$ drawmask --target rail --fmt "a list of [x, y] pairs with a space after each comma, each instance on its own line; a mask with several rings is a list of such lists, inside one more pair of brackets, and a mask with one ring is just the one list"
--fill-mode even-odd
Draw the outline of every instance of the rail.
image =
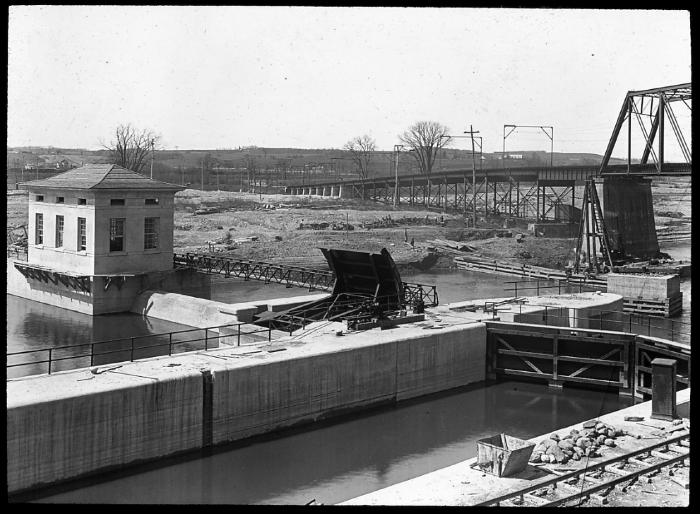
[[[282, 265], [260, 261], [237, 259], [228, 257], [194, 253], [174, 254], [174, 263], [175, 267], [193, 268], [209, 274], [222, 274], [226, 277], [238, 277], [247, 280], [259, 280], [269, 284], [274, 282], [291, 286], [306, 287], [310, 290], [322, 290], [331, 291], [335, 283], [335, 274], [329, 270], [322, 270], [293, 266]], [[404, 293], [404, 302], [408, 304], [414, 304], [421, 300], [426, 306], [438, 306], [438, 295], [436, 286], [423, 284], [402, 282]]]
[[554, 477], [482, 502], [474, 506], [559, 506], [586, 499], [593, 498], [604, 504], [608, 502], [606, 498], [606, 492], [626, 482], [630, 482], [644, 475], [652, 475], [667, 467], [683, 462], [690, 457], [690, 434], [687, 430], [684, 433], [604, 461], [587, 465], [583, 468], [568, 472], [556, 472]]
[[273, 282], [292, 286], [304, 287], [310, 290], [332, 290], [335, 282], [335, 276], [331, 271], [310, 269], [296, 266], [288, 266], [259, 261], [236, 259], [228, 257], [194, 253], [174, 254], [174, 264], [176, 268], [193, 268], [208, 274], [222, 274], [226, 277], [238, 277], [247, 280], [259, 280], [269, 284]]
[[[190, 329], [107, 340], [6, 353], [6, 369], [46, 365], [47, 374], [73, 368], [56, 369], [55, 365], [60, 362], [83, 360], [89, 359], [89, 366], [109, 364], [116, 362], [131, 362], [141, 359], [165, 355], [161, 350], [167, 347], [167, 355], [172, 355], [178, 346], [187, 345], [184, 350], [174, 353], [182, 353], [186, 351], [209, 350], [214, 344], [223, 342], [230, 343], [235, 340], [237, 346], [241, 346], [241, 339], [254, 334], [266, 334], [261, 340], [272, 341], [272, 328], [261, 328], [257, 330], [241, 331], [242, 322], [205, 328]], [[11, 359], [20, 357], [37, 359], [11, 363]], [[108, 356], [115, 356], [121, 354], [123, 358], [111, 361]], [[142, 344], [144, 340], [154, 340], [157, 344]], [[104, 349], [110, 346], [116, 346], [116, 349]], [[195, 348], [201, 343], [202, 348]]]
[[[578, 293], [584, 292], [584, 288], [590, 291], [600, 290], [602, 286], [589, 283], [584, 280], [577, 280], [571, 279], [557, 279], [557, 284], [551, 284], [547, 285], [552, 279], [521, 280], [517, 281], [505, 281], [504, 284], [513, 284], [513, 287], [503, 289], [507, 292], [513, 292], [516, 297], [518, 294], [518, 290], [522, 291], [535, 290], [538, 297], [541, 290], [548, 289], [558, 289], [558, 294], [562, 294], [562, 287], [571, 289], [573, 287], [574, 289], [578, 287]], [[535, 286], [519, 286], [522, 284], [532, 284], [534, 282]]]
[[[652, 323], [652, 319], [658, 322], [662, 319], [642, 315], [614, 310], [599, 310], [595, 316], [581, 316], [577, 310], [564, 307], [557, 307], [532, 305], [531, 307], [541, 307], [543, 311], [523, 312], [523, 303], [519, 302], [518, 311], [519, 316], [538, 316], [537, 323], [549, 326], [577, 328], [581, 321], [596, 324], [600, 329], [623, 332], [651, 337], [660, 337], [680, 342], [689, 342], [691, 337], [691, 323], [663, 318], [663, 323]], [[495, 302], [484, 302], [483, 307], [484, 312], [492, 312], [492, 320], [498, 316], [498, 306], [509, 305], [512, 313], [512, 300], [508, 299]]]

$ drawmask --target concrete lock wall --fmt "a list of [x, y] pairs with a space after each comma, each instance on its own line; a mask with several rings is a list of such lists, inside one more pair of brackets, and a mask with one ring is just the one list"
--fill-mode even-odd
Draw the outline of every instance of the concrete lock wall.
[[7, 476], [8, 492], [18, 491], [43, 484], [48, 484], [140, 460], [148, 460], [199, 447], [202, 441], [202, 377], [200, 373], [157, 381], [145, 380], [137, 387], [115, 388], [111, 390], [87, 391], [74, 390], [48, 400], [32, 399], [26, 403], [14, 405], [8, 400], [7, 417]]
[[654, 258], [659, 254], [659, 246], [656, 233], [650, 180], [637, 178], [605, 178], [603, 184], [603, 211], [612, 249], [621, 251], [629, 255], [643, 259]]
[[213, 442], [217, 444], [328, 416], [336, 412], [388, 401], [399, 401], [485, 380], [486, 326], [479, 323], [467, 327], [458, 327], [438, 333], [379, 344], [365, 344], [361, 346], [311, 355], [307, 357], [224, 370], [214, 372], [213, 421]]
[[215, 371], [214, 376], [213, 415], [213, 444], [231, 441], [327, 416], [334, 410], [355, 408], [383, 401], [393, 400], [395, 396], [395, 375], [396, 357], [394, 344], [381, 345], [311, 356], [307, 358], [293, 359], [231, 370]]
[[124, 373], [103, 373], [92, 379], [89, 370], [77, 370], [38, 377], [8, 381], [7, 433], [8, 492], [12, 493], [144, 460], [269, 432], [277, 429], [380, 403], [411, 398], [485, 380], [486, 328], [481, 322], [417, 335], [418, 327], [404, 334], [394, 331], [372, 331], [336, 338], [331, 334], [317, 344], [289, 346], [285, 352], [263, 353], [245, 360], [211, 359], [197, 352], [122, 364]]

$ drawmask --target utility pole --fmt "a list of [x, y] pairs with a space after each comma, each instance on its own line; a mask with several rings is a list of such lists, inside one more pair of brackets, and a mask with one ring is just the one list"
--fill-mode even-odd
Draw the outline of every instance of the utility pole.
[[150, 174], [150, 178], [153, 179], [153, 172], [154, 152], [154, 148], [155, 140], [153, 137], [151, 140], [151, 150], [152, 148], [151, 155], [151, 159]]
[[394, 145], [395, 159], [395, 178], [394, 197], [394, 201], [393, 205], [395, 209], [398, 204], [399, 189], [398, 178], [398, 173], [399, 155], [400, 151], [403, 147], [403, 145], [398, 144]]
[[470, 123], [470, 130], [463, 133], [469, 134], [471, 139], [472, 151], [472, 178], [473, 200], [472, 206], [473, 212], [473, 228], [476, 228], [476, 164], [475, 157], [474, 138], [474, 134], [479, 133], [479, 131], [474, 131], [472, 126]]

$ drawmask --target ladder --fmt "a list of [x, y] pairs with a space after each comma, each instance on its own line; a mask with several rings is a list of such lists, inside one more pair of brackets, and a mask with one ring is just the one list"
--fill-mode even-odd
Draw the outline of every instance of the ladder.
[[580, 257], [584, 238], [588, 249], [586, 254], [587, 264], [587, 270], [592, 270], [595, 266], [596, 272], [601, 273], [600, 263], [596, 257], [596, 242], [598, 243], [605, 263], [611, 271], [613, 266], [610, 248], [610, 242], [594, 180], [589, 178], [585, 185], [582, 208], [582, 214], [577, 242], [576, 250], [575, 273], [580, 272]]

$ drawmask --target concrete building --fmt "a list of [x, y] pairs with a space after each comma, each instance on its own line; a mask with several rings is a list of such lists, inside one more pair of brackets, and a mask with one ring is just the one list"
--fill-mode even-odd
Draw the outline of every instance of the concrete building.
[[[23, 275], [26, 284], [16, 283], [15, 277], [10, 277], [11, 267], [8, 262], [8, 292], [53, 305], [92, 314], [127, 311], [139, 290], [133, 278], [173, 270], [173, 230], [174, 194], [183, 187], [150, 179], [137, 173], [112, 164], [90, 164], [44, 179], [21, 184], [29, 193], [27, 262], [14, 261], [12, 266]], [[122, 287], [129, 281], [131, 287]]]

